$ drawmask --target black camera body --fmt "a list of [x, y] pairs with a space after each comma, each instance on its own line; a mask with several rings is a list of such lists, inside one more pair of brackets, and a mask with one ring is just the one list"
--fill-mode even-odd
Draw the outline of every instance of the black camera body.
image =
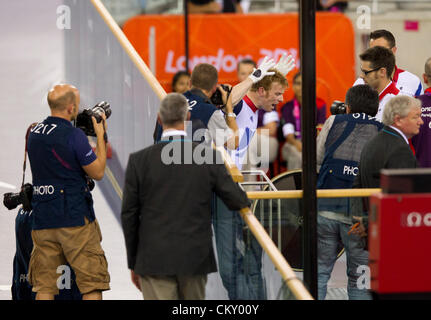
[[33, 188], [32, 184], [28, 183], [27, 183], [22, 186], [20, 193], [6, 193], [4, 194], [3, 205], [10, 210], [15, 209], [18, 205], [22, 204], [23, 206], [23, 210], [29, 212], [32, 208], [31, 203], [33, 192]]
[[93, 125], [91, 117], [94, 116], [98, 124], [102, 121], [102, 114], [105, 114], [107, 120], [112, 113], [110, 105], [108, 102], [102, 101], [97, 104], [97, 105], [90, 109], [85, 109], [80, 113], [78, 115], [76, 121], [76, 127], [82, 129], [87, 136], [96, 136]]
[[[221, 91], [217, 88], [217, 89], [210, 98], [211, 101], [214, 105], [219, 106], [224, 105], [223, 98], [222, 100], [222, 95]], [[231, 89], [228, 85], [222, 84], [221, 83], [221, 87], [227, 92], [230, 93]]]
[[344, 103], [344, 102], [339, 101], [335, 100], [331, 106], [330, 109], [330, 111], [332, 115], [341, 114], [345, 114], [347, 113], [347, 109], [345, 104]]

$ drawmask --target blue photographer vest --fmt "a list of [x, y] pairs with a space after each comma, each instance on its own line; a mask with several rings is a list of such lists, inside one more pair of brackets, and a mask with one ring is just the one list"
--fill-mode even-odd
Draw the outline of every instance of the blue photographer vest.
[[[325, 146], [325, 154], [319, 174], [317, 184], [317, 189], [350, 189], [358, 172], [358, 166], [361, 152], [365, 144], [383, 128], [383, 124], [377, 121], [375, 117], [368, 116], [364, 113], [336, 115], [334, 121], [326, 139]], [[349, 203], [348, 198], [322, 198], [318, 200], [318, 210], [344, 213], [348, 213], [349, 209]]]
[[70, 136], [74, 130], [81, 130], [76, 128], [67, 120], [55, 117], [49, 117], [42, 122], [38, 124], [32, 129], [28, 139], [28, 152], [33, 178], [33, 194], [32, 198], [33, 218], [33, 230], [42, 229], [68, 227], [81, 226], [85, 224], [84, 216], [91, 222], [95, 219], [92, 197], [86, 182], [85, 174], [69, 144]]

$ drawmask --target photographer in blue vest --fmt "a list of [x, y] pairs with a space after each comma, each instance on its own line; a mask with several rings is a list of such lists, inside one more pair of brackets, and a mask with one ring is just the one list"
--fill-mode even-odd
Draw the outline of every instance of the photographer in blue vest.
[[88, 139], [82, 130], [73, 126], [71, 121], [77, 118], [80, 100], [79, 90], [69, 84], [55, 85], [49, 92], [47, 99], [52, 114], [43, 121], [35, 125], [29, 134], [28, 143], [28, 153], [33, 179], [32, 213], [33, 217], [32, 236], [34, 246], [30, 260], [28, 277], [38, 300], [52, 300], [59, 291], [57, 283], [59, 278], [58, 267], [69, 263], [76, 275], [76, 283], [84, 300], [102, 300], [102, 291], [109, 290], [110, 277], [107, 268], [107, 262], [100, 244], [102, 238], [99, 226], [95, 217], [93, 202], [87, 177], [97, 180], [103, 179], [106, 162], [106, 117], [102, 113], [99, 124], [93, 116], [92, 121], [97, 140], [95, 152], [91, 148]]
[[[319, 172], [317, 184], [317, 189], [350, 189], [358, 172], [359, 159], [364, 145], [382, 129], [383, 125], [375, 118], [379, 105], [378, 92], [367, 85], [359, 85], [349, 89], [346, 94], [345, 105], [331, 110], [332, 115], [326, 120], [317, 139], [317, 165]], [[349, 230], [352, 226], [352, 215], [350, 211], [350, 198], [319, 198], [318, 203], [318, 300], [325, 300], [328, 282], [339, 252], [338, 242], [341, 241], [345, 249], [347, 262], [348, 287], [347, 288], [349, 299], [357, 299], [362, 300], [372, 298], [365, 287], [358, 286], [358, 278], [362, 275], [358, 266], [368, 265], [368, 254], [363, 239], [358, 235], [349, 235]]]

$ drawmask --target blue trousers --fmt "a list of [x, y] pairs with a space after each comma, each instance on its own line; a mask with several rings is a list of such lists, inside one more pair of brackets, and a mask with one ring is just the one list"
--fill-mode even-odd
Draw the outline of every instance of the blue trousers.
[[368, 252], [364, 248], [365, 246], [364, 239], [356, 235], [348, 235], [347, 233], [352, 225], [318, 215], [318, 223], [317, 227], [318, 233], [318, 300], [324, 300], [327, 292], [327, 284], [329, 280], [339, 252], [337, 252], [337, 242], [341, 239], [345, 249], [347, 264], [347, 270], [348, 282], [347, 291], [350, 300], [371, 300], [371, 295], [367, 289], [367, 275], [364, 271], [368, 266]]
[[266, 299], [265, 286], [262, 274], [262, 249], [260, 245], [251, 233], [245, 230], [245, 224], [238, 212], [229, 210], [219, 198], [216, 197], [213, 214], [213, 223], [219, 267], [219, 273], [230, 300], [245, 300]]

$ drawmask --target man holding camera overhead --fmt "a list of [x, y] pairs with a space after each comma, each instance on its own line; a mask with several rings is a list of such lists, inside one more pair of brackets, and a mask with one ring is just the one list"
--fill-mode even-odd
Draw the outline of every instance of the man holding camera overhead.
[[98, 122], [92, 116], [92, 122], [97, 139], [97, 145], [94, 153], [83, 131], [72, 126], [71, 121], [76, 119], [79, 109], [80, 97], [78, 89], [70, 85], [62, 84], [53, 87], [49, 92], [47, 98], [52, 115], [33, 127], [28, 139], [28, 152], [33, 178], [32, 214], [33, 218], [32, 237], [34, 245], [29, 266], [29, 281], [38, 300], [52, 300], [59, 290], [56, 280], [61, 276], [57, 272], [58, 267], [69, 263], [76, 275], [76, 282], [84, 300], [102, 300], [102, 291], [109, 290], [110, 277], [107, 268], [107, 262], [100, 244], [102, 238], [99, 226], [95, 217], [92, 198], [86, 177], [98, 180], [103, 178], [106, 162], [106, 146], [104, 138], [106, 127], [106, 115], [101, 113], [102, 121]]
[[[206, 63], [202, 63], [195, 66], [191, 74], [191, 89], [183, 94], [189, 102], [190, 120], [192, 121], [193, 131], [194, 135], [197, 129], [208, 129], [205, 133], [207, 142], [213, 141], [217, 146], [226, 144], [228, 148], [233, 148], [237, 146], [238, 140], [236, 133], [238, 128], [234, 117], [224, 117], [222, 112], [220, 112], [214, 103], [213, 98], [215, 93], [219, 90], [226, 109], [228, 113], [232, 113], [232, 105], [227, 103], [227, 93], [222, 86], [217, 86], [218, 78], [218, 74], [217, 70], [213, 65]], [[198, 137], [193, 136], [193, 140], [196, 141]]]
[[[235, 134], [238, 128], [234, 117], [224, 117], [222, 113], [213, 102], [215, 93], [219, 94], [219, 99], [223, 100], [220, 104], [224, 104], [228, 113], [232, 113], [232, 105], [227, 103], [228, 93], [224, 89], [225, 85], [217, 85], [218, 79], [218, 74], [217, 70], [213, 65], [206, 63], [200, 63], [194, 67], [191, 76], [191, 89], [183, 93], [189, 104], [189, 115], [187, 119], [191, 122], [191, 133], [193, 141], [198, 142], [203, 142], [204, 140], [208, 143], [214, 142], [216, 146], [225, 145], [229, 148], [236, 149], [238, 142], [238, 138]], [[163, 130], [159, 118], [155, 126], [154, 138], [154, 143], [160, 142]], [[186, 127], [186, 132], [190, 129]]]

